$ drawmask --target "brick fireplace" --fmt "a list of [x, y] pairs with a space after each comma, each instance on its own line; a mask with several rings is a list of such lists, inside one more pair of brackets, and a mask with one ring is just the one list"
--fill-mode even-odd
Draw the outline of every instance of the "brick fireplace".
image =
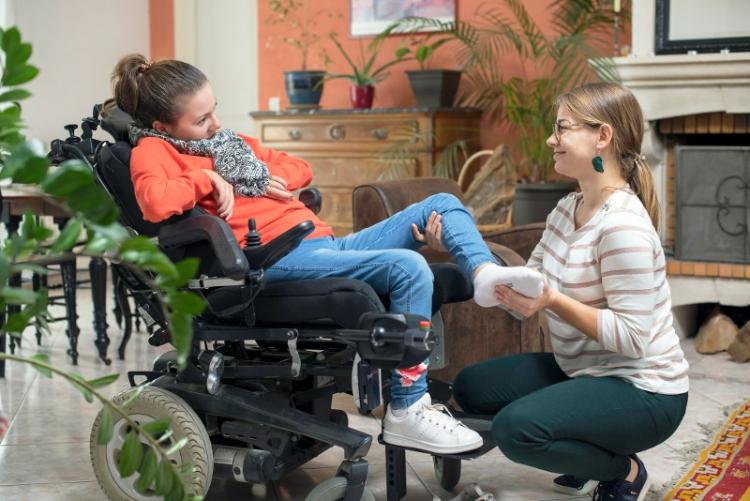
[[[682, 204], [676, 197], [680, 166], [676, 153], [682, 146], [705, 146], [711, 149], [750, 147], [750, 53], [729, 53], [654, 55], [654, 30], [655, 0], [641, 0], [633, 3], [633, 50], [631, 56], [614, 58], [622, 83], [632, 90], [642, 107], [646, 121], [646, 130], [642, 150], [652, 168], [662, 208], [661, 238], [668, 256], [668, 279], [671, 289], [676, 327], [682, 337], [696, 333], [696, 305], [702, 303], [716, 303], [729, 306], [750, 306], [750, 260], [733, 258], [723, 259], [717, 257], [702, 259], [690, 253], [692, 259], [678, 259], [675, 255], [675, 246], [679, 232], [677, 211]], [[732, 207], [744, 223], [745, 246], [750, 244], [747, 227], [750, 222], [750, 189], [745, 189], [744, 199], [745, 207]], [[718, 164], [705, 167], [705, 179], [714, 179], [712, 185], [718, 185], [716, 176], [730, 177], [720, 169]], [[750, 167], [745, 168], [743, 183], [750, 183]], [[743, 225], [733, 220], [734, 230]]]

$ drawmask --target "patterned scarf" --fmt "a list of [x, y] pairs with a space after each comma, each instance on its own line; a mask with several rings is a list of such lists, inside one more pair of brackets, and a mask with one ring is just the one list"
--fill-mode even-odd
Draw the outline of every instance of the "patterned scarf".
[[136, 145], [139, 140], [144, 137], [156, 137], [167, 141], [181, 153], [212, 158], [216, 172], [232, 185], [237, 194], [252, 197], [259, 197], [264, 195], [269, 183], [269, 172], [265, 163], [257, 158], [250, 146], [234, 132], [228, 129], [221, 129], [209, 139], [182, 141], [152, 129], [140, 128], [131, 123], [129, 127], [129, 137], [131, 144]]

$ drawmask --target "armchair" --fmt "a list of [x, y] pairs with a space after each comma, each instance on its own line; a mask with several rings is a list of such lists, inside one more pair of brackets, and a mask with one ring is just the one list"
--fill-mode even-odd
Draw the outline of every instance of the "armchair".
[[[519, 321], [500, 308], [480, 308], [472, 300], [459, 303], [445, 304], [440, 312], [444, 327], [444, 355], [446, 367], [430, 371], [433, 377], [450, 382], [462, 368], [475, 362], [502, 355], [545, 350], [548, 346], [540, 329], [539, 316], [535, 315], [523, 321]], [[454, 180], [436, 177], [407, 179], [369, 183], [354, 188], [352, 201], [354, 232], [367, 227], [430, 195], [441, 192], [452, 194], [463, 199], [458, 185]], [[514, 266], [524, 265], [543, 232], [544, 224], [533, 224], [491, 231], [483, 236], [491, 252], [503, 265]], [[450, 261], [450, 255], [426, 248], [421, 251], [430, 263]]]

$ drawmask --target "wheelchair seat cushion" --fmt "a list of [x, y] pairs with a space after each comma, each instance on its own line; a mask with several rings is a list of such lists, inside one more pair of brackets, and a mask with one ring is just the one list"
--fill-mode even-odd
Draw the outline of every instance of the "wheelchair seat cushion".
[[[342, 278], [324, 278], [313, 280], [305, 280], [268, 283], [253, 301], [256, 321], [256, 325], [300, 325], [316, 323], [330, 323], [345, 328], [356, 328], [361, 315], [366, 312], [381, 312], [386, 311], [378, 296], [368, 284], [358, 280]], [[212, 291], [206, 297], [212, 310], [221, 310], [243, 301], [239, 287], [223, 287]], [[243, 319], [243, 313], [236, 313], [230, 318]]]

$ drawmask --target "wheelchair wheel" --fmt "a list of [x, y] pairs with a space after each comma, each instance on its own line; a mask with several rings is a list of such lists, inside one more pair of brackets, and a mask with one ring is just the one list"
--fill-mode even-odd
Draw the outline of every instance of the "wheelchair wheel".
[[461, 459], [449, 458], [441, 456], [433, 456], [434, 473], [442, 488], [446, 490], [452, 490], [457, 485], [460, 480], [461, 474]]
[[[344, 477], [336, 476], [317, 485], [306, 497], [304, 501], [338, 501], [343, 499], [347, 488], [348, 480]], [[360, 501], [374, 501], [375, 499], [369, 488], [365, 487]]]
[[[187, 438], [187, 444], [168, 458], [176, 465], [185, 464], [192, 460], [194, 472], [184, 474], [182, 478], [187, 494], [203, 496], [208, 492], [213, 473], [213, 450], [207, 431], [197, 414], [183, 399], [168, 391], [157, 387], [147, 387], [131, 402], [125, 408], [129, 418], [141, 424], [163, 417], [170, 417], [173, 434], [165, 449], [183, 438]], [[134, 484], [139, 477], [137, 472], [127, 478], [120, 478], [117, 467], [117, 461], [125, 438], [130, 428], [124, 418], [113, 417], [113, 437], [107, 445], [98, 445], [97, 434], [102, 421], [100, 412], [93, 425], [90, 440], [90, 453], [93, 469], [100, 486], [109, 499], [118, 501], [123, 500], [154, 500], [156, 495], [153, 491], [141, 494], [135, 490]], [[121, 405], [126, 402], [134, 390], [129, 389], [120, 393], [113, 399], [114, 403]], [[144, 449], [149, 446], [145, 438], [140, 438]]]

